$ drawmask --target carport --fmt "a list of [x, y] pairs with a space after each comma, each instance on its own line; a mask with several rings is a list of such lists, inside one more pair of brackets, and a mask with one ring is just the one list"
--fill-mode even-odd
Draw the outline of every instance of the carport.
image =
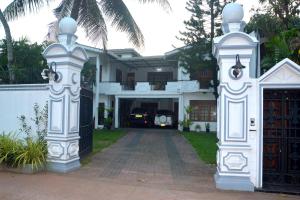
[[119, 128], [125, 128], [131, 126], [128, 122], [129, 116], [131, 112], [134, 108], [146, 108], [150, 113], [155, 115], [155, 113], [159, 110], [169, 110], [173, 112], [174, 114], [174, 122], [177, 123], [179, 118], [180, 112], [179, 106], [180, 104], [180, 97], [175, 95], [169, 96], [164, 95], [159, 97], [160, 98], [156, 98], [152, 96], [145, 96], [141, 97], [135, 96], [116, 96], [115, 101], [115, 127]]

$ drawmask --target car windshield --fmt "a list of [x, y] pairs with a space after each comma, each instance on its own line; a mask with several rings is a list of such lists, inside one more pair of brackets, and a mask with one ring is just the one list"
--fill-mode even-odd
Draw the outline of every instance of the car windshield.
[[159, 115], [171, 115], [174, 113], [172, 111], [168, 110], [158, 110], [157, 113]]
[[134, 108], [132, 111], [132, 113], [146, 113], [147, 112], [146, 109], [140, 108]]

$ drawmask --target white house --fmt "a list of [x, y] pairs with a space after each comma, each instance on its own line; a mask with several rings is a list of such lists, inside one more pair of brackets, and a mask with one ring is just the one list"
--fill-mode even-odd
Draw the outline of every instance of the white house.
[[178, 50], [174, 50], [159, 56], [142, 56], [133, 49], [115, 49], [106, 51], [81, 45], [86, 51], [91, 60], [96, 66], [97, 70], [96, 81], [94, 105], [95, 127], [98, 128], [103, 127], [103, 120], [107, 113], [103, 113], [104, 108], [113, 108], [114, 112], [114, 126], [117, 128], [127, 126], [127, 119], [133, 108], [149, 108], [155, 111], [162, 109], [173, 111], [176, 117], [176, 121], [180, 122], [184, 119], [185, 111], [185, 107], [190, 106], [194, 109], [190, 116], [193, 122], [191, 129], [193, 130], [198, 123], [201, 127], [201, 131], [205, 130], [205, 123], [210, 123], [210, 131], [216, 131], [216, 103], [212, 88], [209, 88], [208, 84], [212, 78], [210, 70], [201, 72], [200, 76], [203, 81], [191, 80], [190, 77], [180, 65], [177, 56]]

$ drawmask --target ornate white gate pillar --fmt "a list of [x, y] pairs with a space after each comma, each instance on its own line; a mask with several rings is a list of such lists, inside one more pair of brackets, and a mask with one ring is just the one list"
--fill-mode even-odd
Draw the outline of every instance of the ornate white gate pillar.
[[244, 15], [242, 6], [234, 3], [230, 3], [223, 9], [223, 23], [222, 27], [224, 35], [214, 38], [213, 53], [217, 59], [220, 69], [218, 74], [220, 83], [219, 87], [218, 110], [218, 122], [217, 135], [219, 140], [218, 144], [217, 161], [217, 170], [215, 177], [216, 187], [220, 189], [250, 191], [254, 191], [254, 187], [257, 186], [257, 154], [256, 150], [257, 126], [258, 122], [257, 115], [258, 104], [256, 101], [256, 96], [257, 89], [255, 75], [256, 77], [257, 49], [258, 42], [256, 38], [243, 32], [245, 23], [242, 20]]
[[48, 116], [48, 133], [46, 138], [48, 147], [48, 170], [56, 172], [68, 172], [76, 169], [80, 167], [79, 156], [79, 122], [80, 100], [80, 74], [84, 64], [88, 58], [86, 52], [81, 48], [77, 46], [75, 42], [77, 38], [74, 34], [76, 32], [77, 26], [76, 21], [71, 18], [67, 17], [61, 20], [59, 24], [59, 29], [60, 33], [58, 37], [59, 43], [52, 44], [43, 52], [43, 56], [46, 58], [48, 65], [56, 66], [53, 70], [57, 72], [58, 79], [54, 80], [50, 78], [49, 85]]

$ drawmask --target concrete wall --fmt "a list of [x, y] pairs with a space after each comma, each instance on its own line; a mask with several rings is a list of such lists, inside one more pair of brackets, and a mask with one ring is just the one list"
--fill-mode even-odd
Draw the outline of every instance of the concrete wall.
[[[33, 107], [36, 102], [42, 109], [46, 105], [49, 94], [48, 89], [46, 84], [29, 84], [23, 85], [17, 84], [19, 85], [0, 85], [0, 131], [5, 133], [14, 132], [18, 133], [21, 124], [18, 118], [23, 114], [27, 119], [28, 124], [33, 128], [35, 127], [32, 120], [30, 118], [34, 117], [34, 112]], [[20, 138], [24, 135], [20, 133]]]
[[[215, 100], [215, 98], [213, 94], [211, 93], [204, 93], [199, 92], [195, 93], [188, 93], [183, 95], [183, 105], [184, 105], [183, 109], [188, 106], [190, 105], [190, 100]], [[191, 128], [191, 130], [195, 131], [195, 127], [199, 124], [201, 127], [201, 131], [205, 131], [205, 123], [209, 123], [210, 125], [210, 131], [217, 131], [217, 122], [209, 122], [197, 121], [193, 121], [193, 123], [190, 128]]]

